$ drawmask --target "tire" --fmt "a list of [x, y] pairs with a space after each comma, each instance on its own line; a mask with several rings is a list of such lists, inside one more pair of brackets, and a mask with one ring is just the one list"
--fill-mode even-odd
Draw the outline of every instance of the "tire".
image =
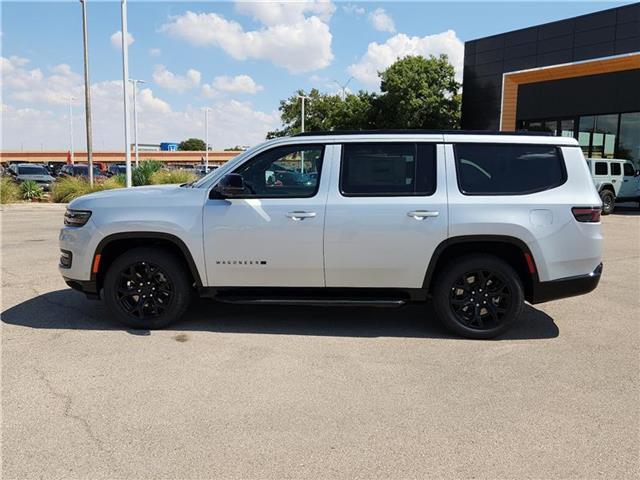
[[615, 204], [615, 197], [614, 193], [609, 190], [604, 190], [600, 192], [600, 197], [602, 201], [603, 205], [602, 210], [602, 215], [608, 215], [614, 212]]
[[104, 281], [104, 300], [107, 306], [119, 321], [129, 327], [137, 329], [160, 329], [179, 319], [190, 305], [192, 293], [190, 277], [182, 261], [172, 253], [161, 248], [149, 247], [140, 247], [127, 251], [116, 259], [107, 270]]
[[496, 337], [507, 331], [516, 321], [522, 312], [524, 301], [524, 294], [521, 280], [513, 268], [503, 260], [489, 254], [478, 254], [466, 256], [450, 262], [436, 279], [436, 284], [433, 291], [433, 300], [435, 312], [440, 320], [450, 331], [464, 337], [474, 339], [488, 339]]

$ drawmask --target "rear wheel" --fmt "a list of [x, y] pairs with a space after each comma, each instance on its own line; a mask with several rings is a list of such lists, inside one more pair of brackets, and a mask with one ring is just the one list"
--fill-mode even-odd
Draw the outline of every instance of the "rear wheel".
[[118, 257], [110, 266], [106, 274], [104, 284], [104, 302], [121, 323], [133, 328], [157, 329], [162, 328], [181, 317], [189, 305], [191, 298], [191, 292], [189, 276], [181, 260], [171, 253], [160, 248], [143, 247], [130, 250]]
[[439, 318], [448, 329], [464, 337], [476, 339], [487, 339], [495, 337], [507, 331], [517, 319], [522, 311], [524, 300], [523, 288], [519, 276], [511, 266], [502, 260], [491, 255], [471, 255], [449, 263], [444, 271], [438, 276], [434, 290], [434, 308]]
[[608, 215], [613, 213], [615, 204], [615, 196], [613, 192], [609, 190], [603, 190], [600, 194], [601, 199], [603, 204], [602, 211], [602, 215]]

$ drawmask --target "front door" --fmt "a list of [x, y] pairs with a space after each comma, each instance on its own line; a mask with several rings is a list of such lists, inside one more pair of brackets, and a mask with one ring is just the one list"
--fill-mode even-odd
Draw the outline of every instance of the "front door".
[[325, 271], [327, 287], [421, 288], [429, 261], [435, 249], [447, 236], [447, 198], [443, 147], [435, 143], [405, 142], [343, 143], [341, 157], [334, 155], [331, 182], [327, 204], [325, 226]]
[[252, 287], [324, 287], [323, 244], [324, 210], [327, 196], [328, 175], [323, 174], [323, 164], [331, 148], [320, 144], [306, 144], [275, 147], [255, 155], [233, 171], [243, 177], [246, 191], [227, 199], [209, 199], [204, 207], [203, 220], [205, 255], [209, 286]]
[[629, 198], [638, 196], [637, 187], [638, 189], [637, 179], [635, 174], [635, 170], [633, 164], [629, 162], [622, 163], [623, 171], [623, 175], [622, 182], [618, 196], [625, 198]]

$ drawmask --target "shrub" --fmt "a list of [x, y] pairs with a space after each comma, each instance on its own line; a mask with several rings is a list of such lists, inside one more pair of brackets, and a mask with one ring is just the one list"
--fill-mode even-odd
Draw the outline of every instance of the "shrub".
[[122, 174], [117, 174], [101, 182], [103, 189], [109, 189], [124, 188], [126, 185], [126, 175]]
[[162, 163], [158, 161], [154, 160], [148, 160], [140, 163], [139, 166], [134, 169], [132, 173], [132, 182], [134, 186], [150, 185], [150, 179], [152, 174], [158, 171], [162, 168]]
[[197, 176], [192, 172], [185, 170], [161, 170], [152, 174], [150, 178], [150, 184], [182, 184], [191, 182], [197, 180]]
[[0, 181], [0, 203], [4, 204], [11, 203], [15, 202], [21, 199], [21, 195], [20, 188], [16, 182], [9, 178], [2, 178]]
[[66, 203], [76, 198], [91, 192], [91, 188], [87, 180], [81, 177], [67, 177], [63, 178], [60, 178], [52, 185], [51, 196], [54, 202]]
[[43, 196], [44, 191], [42, 187], [38, 185], [36, 181], [30, 180], [26, 180], [20, 184], [20, 194], [23, 200], [40, 200]]

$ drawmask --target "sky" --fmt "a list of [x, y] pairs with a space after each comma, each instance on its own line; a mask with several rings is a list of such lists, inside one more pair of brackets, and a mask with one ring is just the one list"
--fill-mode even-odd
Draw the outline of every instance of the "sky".
[[[139, 143], [178, 141], [191, 137], [204, 138], [204, 108], [209, 106], [209, 136], [212, 149], [255, 144], [264, 140], [266, 132], [281, 126], [278, 103], [300, 89], [337, 93], [345, 84], [348, 91], [380, 89], [377, 74], [400, 56], [447, 53], [461, 80], [465, 41], [618, 6], [632, 2], [353, 2], [314, 0], [291, 2], [151, 2], [128, 0], [129, 61], [130, 77], [146, 81], [137, 88]], [[81, 10], [79, 1], [37, 2], [3, 0], [1, 7], [2, 150], [69, 150], [70, 141], [69, 102], [72, 108], [73, 138], [75, 150], [85, 150], [83, 64]], [[88, 0], [89, 55], [95, 150], [124, 150], [120, 2]]]

